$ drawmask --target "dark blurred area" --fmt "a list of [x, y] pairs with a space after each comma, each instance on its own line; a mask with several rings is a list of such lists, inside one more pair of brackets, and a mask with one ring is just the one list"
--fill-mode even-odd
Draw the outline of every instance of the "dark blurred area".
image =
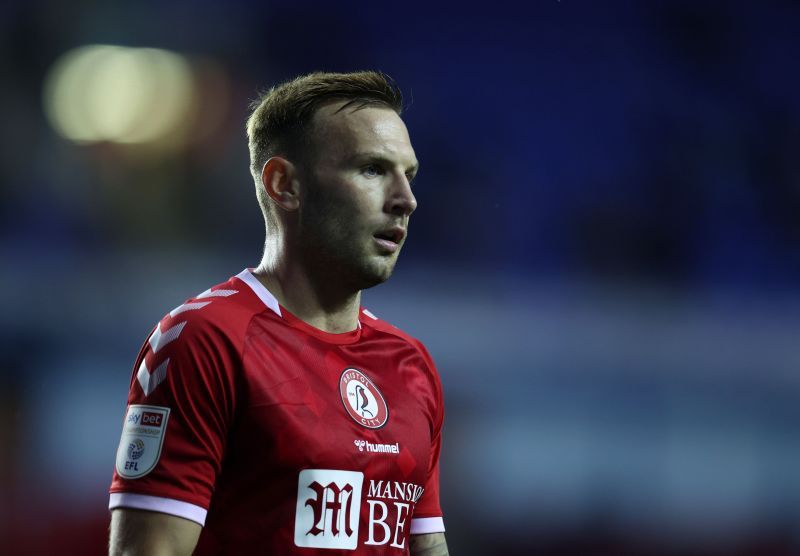
[[415, 189], [419, 204], [395, 278], [365, 295], [365, 307], [425, 341], [439, 365], [448, 401], [441, 485], [448, 541], [453, 555], [619, 555], [780, 556], [800, 553], [800, 184], [799, 3], [791, 1], [499, 2], [469, 7], [466, 3], [10, 1], [0, 11], [0, 265], [0, 551], [4, 554], [104, 554], [107, 540], [107, 496], [134, 358], [151, 325], [183, 300], [259, 261], [264, 231], [250, 176], [244, 127], [248, 104], [262, 88], [310, 70], [382, 69], [397, 80], [409, 100], [405, 118], [422, 165]]

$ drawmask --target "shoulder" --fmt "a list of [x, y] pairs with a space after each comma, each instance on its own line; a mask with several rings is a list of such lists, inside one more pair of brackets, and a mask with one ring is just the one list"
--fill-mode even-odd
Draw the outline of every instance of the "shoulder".
[[145, 396], [149, 396], [164, 380], [175, 388], [181, 389], [197, 382], [197, 376], [204, 375], [206, 383], [222, 380], [222, 376], [232, 377], [237, 368], [247, 330], [254, 316], [263, 310], [264, 306], [243, 281], [233, 277], [227, 281], [213, 286], [198, 294], [189, 298], [164, 315], [151, 330], [143, 344], [134, 367], [132, 380], [140, 383]]
[[263, 304], [243, 280], [236, 276], [224, 282], [213, 286], [187, 299], [164, 315], [155, 326], [149, 338], [149, 343], [170, 342], [179, 338], [185, 341], [206, 339], [223, 340], [236, 344], [240, 343], [253, 317], [265, 309]]
[[406, 344], [408, 348], [414, 350], [421, 365], [413, 365], [425, 375], [427, 387], [425, 391], [431, 394], [429, 398], [430, 408], [434, 430], [441, 430], [444, 408], [444, 394], [440, 377], [436, 366], [430, 354], [424, 344], [418, 339], [412, 336], [395, 326], [379, 318], [367, 309], [362, 308], [360, 321], [362, 325]]
[[394, 337], [406, 343], [417, 352], [424, 360], [431, 372], [436, 375], [436, 367], [430, 354], [424, 344], [418, 339], [414, 337], [397, 327], [380, 318], [367, 309], [361, 307], [361, 324], [374, 330]]

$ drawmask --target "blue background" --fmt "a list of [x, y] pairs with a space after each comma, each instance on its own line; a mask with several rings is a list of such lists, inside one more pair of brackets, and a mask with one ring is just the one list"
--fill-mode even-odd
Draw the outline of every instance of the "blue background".
[[[264, 234], [250, 178], [244, 125], [248, 102], [260, 88], [311, 70], [381, 69], [396, 78], [410, 103], [405, 116], [422, 167], [415, 189], [419, 205], [394, 279], [364, 295], [367, 308], [425, 341], [439, 365], [448, 401], [441, 483], [448, 541], [454, 554], [632, 554], [779, 555], [800, 553], [800, 408], [800, 97], [798, 90], [800, 7], [796, 2], [693, 1], [611, 2], [556, 0], [526, 3], [192, 2], [5, 2], [0, 13], [0, 266], [0, 493], [0, 543], [15, 554], [104, 553], [107, 534], [107, 495], [133, 361], [149, 329], [167, 310], [258, 261]], [[72, 48], [95, 43], [166, 48], [222, 68], [228, 93], [215, 99], [225, 122], [200, 144], [175, 151], [146, 153], [110, 144], [74, 145], [55, 133], [42, 112], [44, 76], [57, 58]]]

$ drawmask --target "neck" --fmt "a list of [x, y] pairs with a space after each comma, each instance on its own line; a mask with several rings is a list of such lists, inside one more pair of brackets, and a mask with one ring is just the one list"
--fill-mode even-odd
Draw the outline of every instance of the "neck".
[[276, 298], [280, 304], [293, 314], [311, 326], [330, 333], [343, 333], [357, 329], [360, 305], [360, 290], [353, 291], [342, 287], [320, 273], [315, 272], [301, 264], [290, 264], [287, 257], [267, 251], [259, 266], [253, 273], [259, 280]]

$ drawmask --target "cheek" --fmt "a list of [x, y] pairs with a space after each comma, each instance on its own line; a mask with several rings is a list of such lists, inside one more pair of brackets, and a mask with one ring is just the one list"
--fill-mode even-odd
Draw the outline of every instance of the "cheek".
[[334, 244], [340, 248], [345, 245], [352, 244], [366, 227], [362, 217], [351, 206], [347, 205], [345, 200], [330, 199], [324, 206], [318, 207], [320, 209], [315, 216], [315, 233], [323, 243], [330, 245]]
[[374, 192], [360, 190], [352, 186], [348, 187], [343, 185], [339, 191], [330, 195], [326, 203], [329, 216], [348, 228], [354, 228], [363, 227], [374, 215], [381, 208], [380, 201]]
[[323, 240], [353, 236], [372, 227], [370, 223], [375, 221], [382, 209], [379, 187], [373, 184], [362, 185], [348, 180], [333, 181], [314, 184], [318, 187], [307, 200], [309, 212], [318, 231], [329, 236]]

